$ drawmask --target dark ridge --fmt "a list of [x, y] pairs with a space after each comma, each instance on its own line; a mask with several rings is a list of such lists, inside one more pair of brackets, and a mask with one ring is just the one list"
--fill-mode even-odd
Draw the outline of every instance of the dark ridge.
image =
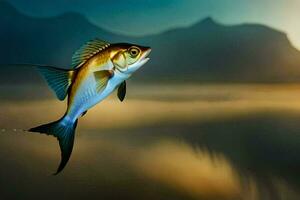
[[[115, 34], [93, 25], [82, 15], [75, 13], [68, 13], [52, 18], [36, 18], [23, 15], [5, 1], [0, 1], [0, 12], [4, 15], [0, 19], [1, 30], [0, 35], [0, 52], [1, 58], [0, 65], [6, 63], [29, 63], [46, 64], [58, 66], [70, 67], [72, 54], [83, 44], [90, 39], [99, 38], [112, 43], [128, 42], [152, 47], [151, 61], [132, 78], [138, 81], [199, 82], [300, 82], [300, 52], [293, 47], [286, 34], [282, 32], [263, 25], [255, 24], [246, 24], [229, 26], [218, 23], [213, 18], [208, 17], [189, 27], [173, 29], [162, 33], [143, 37], [131, 37]], [[2, 66], [0, 83], [38, 83], [41, 79], [30, 69]]]

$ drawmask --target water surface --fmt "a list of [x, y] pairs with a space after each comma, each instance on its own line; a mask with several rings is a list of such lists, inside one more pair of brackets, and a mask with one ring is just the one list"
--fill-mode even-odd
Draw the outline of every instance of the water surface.
[[300, 144], [300, 85], [155, 85], [137, 86], [129, 82], [128, 95], [125, 102], [120, 103], [114, 95], [91, 110], [79, 123], [73, 154], [69, 163], [63, 173], [57, 176], [52, 176], [60, 159], [58, 145], [56, 139], [49, 136], [20, 131], [58, 118], [64, 113], [65, 103], [54, 99], [45, 87], [1, 87], [0, 144], [1, 163], [0, 167], [1, 195], [6, 198], [81, 199], [85, 198], [102, 199], [246, 199], [299, 199], [300, 179]]

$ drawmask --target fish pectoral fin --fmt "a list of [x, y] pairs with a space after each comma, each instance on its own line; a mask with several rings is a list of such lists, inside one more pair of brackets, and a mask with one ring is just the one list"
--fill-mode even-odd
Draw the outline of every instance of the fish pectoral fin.
[[100, 71], [94, 72], [94, 76], [96, 81], [96, 90], [98, 93], [102, 91], [103, 91], [103, 90], [106, 86], [108, 82], [109, 78], [113, 76], [113, 72], [110, 70], [104, 70]]
[[118, 88], [118, 93], [117, 94], [120, 101], [123, 102], [124, 98], [125, 100], [126, 92], [126, 81], [123, 81]]
[[44, 78], [47, 82], [50, 87], [55, 93], [58, 99], [62, 101], [63, 100], [64, 100], [67, 95], [70, 84], [71, 85], [74, 75], [74, 70], [67, 70], [53, 67], [39, 66], [37, 68], [39, 72], [43, 75]]

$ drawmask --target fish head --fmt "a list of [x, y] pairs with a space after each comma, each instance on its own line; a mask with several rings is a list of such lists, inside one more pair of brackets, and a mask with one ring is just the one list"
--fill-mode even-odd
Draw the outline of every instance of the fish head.
[[151, 52], [151, 48], [149, 47], [145, 47], [137, 45], [127, 44], [115, 44], [114, 46], [113, 44], [113, 49], [111, 55], [111, 59], [116, 69], [123, 73], [130, 74], [134, 73], [137, 70], [146, 63], [148, 62], [149, 58], [147, 57], [150, 53]]

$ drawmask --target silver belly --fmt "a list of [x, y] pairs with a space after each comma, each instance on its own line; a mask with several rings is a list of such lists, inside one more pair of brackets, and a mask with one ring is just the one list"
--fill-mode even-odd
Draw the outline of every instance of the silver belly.
[[68, 120], [75, 121], [82, 115], [82, 113], [88, 110], [103, 100], [111, 94], [124, 80], [128, 79], [130, 75], [124, 74], [117, 71], [112, 78], [110, 78], [105, 89], [100, 92], [100, 93], [96, 91], [96, 81], [93, 74], [91, 74], [90, 78], [89, 76], [85, 82], [78, 91], [78, 93], [75, 97], [74, 102], [71, 108], [70, 107], [70, 112], [64, 117]]

